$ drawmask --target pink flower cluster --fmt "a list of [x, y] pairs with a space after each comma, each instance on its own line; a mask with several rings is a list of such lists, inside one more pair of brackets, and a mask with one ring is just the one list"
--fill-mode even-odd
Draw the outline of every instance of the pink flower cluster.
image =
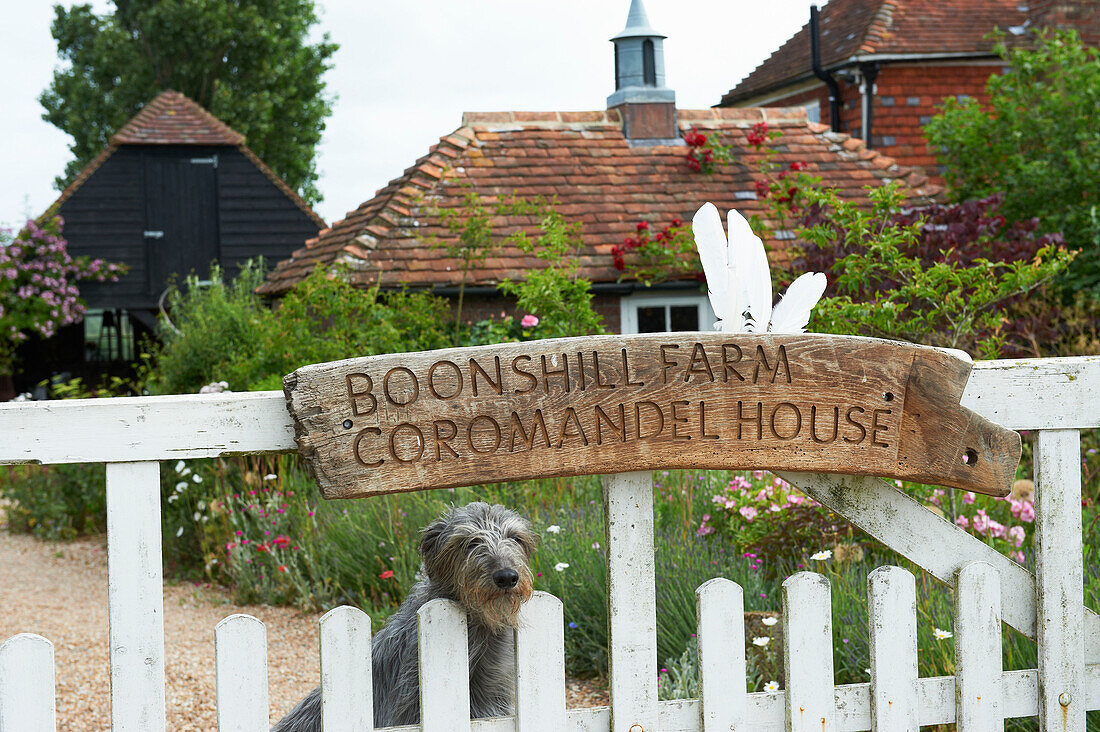
[[116, 281], [126, 267], [84, 257], [74, 259], [69, 256], [66, 242], [61, 235], [63, 220], [56, 217], [42, 227], [31, 219], [7, 246], [0, 243], [0, 369], [12, 367], [15, 345], [35, 334], [49, 339], [60, 327], [82, 321], [85, 310], [75, 283], [83, 280]]
[[[768, 479], [764, 471], [753, 471], [751, 480], [743, 475], [735, 475], [731, 480], [725, 492], [713, 496], [711, 500], [714, 505], [725, 512], [722, 514], [723, 521], [738, 515], [743, 522], [752, 523], [759, 517], [780, 513], [791, 507], [805, 505], [818, 505], [814, 501], [797, 492], [787, 483], [778, 477]], [[711, 522], [715, 518], [708, 514], [704, 514], [700, 525], [695, 532], [699, 536], [704, 536], [714, 532], [716, 528]]]
[[[974, 507], [976, 496], [971, 492], [965, 492], [962, 498], [963, 511], [958, 514], [955, 520], [956, 525], [984, 539], [989, 543], [1002, 551], [1019, 563], [1024, 563], [1026, 558], [1022, 550], [1029, 536], [1024, 524], [1032, 524], [1035, 519], [1034, 505], [1029, 495], [989, 499], [993, 502], [984, 507]], [[945, 494], [943, 490], [935, 489], [930, 500], [935, 506], [942, 506]], [[1009, 516], [1020, 523], [1010, 526]], [[1005, 505], [1010, 516], [1005, 515]]]

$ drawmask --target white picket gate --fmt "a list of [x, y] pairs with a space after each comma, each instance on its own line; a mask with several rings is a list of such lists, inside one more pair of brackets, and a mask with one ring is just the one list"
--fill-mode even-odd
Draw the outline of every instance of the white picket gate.
[[[516, 639], [516, 717], [469, 722], [465, 615], [448, 601], [433, 601], [420, 610], [421, 725], [399, 729], [439, 732], [461, 730], [570, 730], [592, 732], [917, 730], [920, 725], [955, 723], [961, 732], [1001, 729], [1005, 718], [1038, 716], [1043, 731], [1085, 730], [1085, 711], [1100, 709], [1100, 616], [1083, 606], [1083, 583], [1079, 430], [1100, 427], [1100, 357], [977, 363], [962, 404], [1011, 429], [1037, 429], [1036, 576], [936, 515], [883, 480], [829, 475], [787, 474], [783, 477], [955, 589], [956, 676], [917, 678], [914, 577], [900, 567], [879, 567], [870, 577], [868, 592], [871, 648], [871, 683], [834, 686], [829, 581], [809, 571], [789, 577], [782, 589], [786, 690], [746, 694], [742, 588], [725, 579], [712, 579], [698, 589], [701, 692], [699, 700], [658, 702], [651, 473], [606, 476], [611, 706], [565, 711], [564, 640], [561, 601], [541, 592], [525, 605]], [[280, 392], [88, 400], [0, 405], [0, 463], [107, 462], [112, 727], [119, 731], [165, 729], [165, 708], [159, 481], [159, 461], [294, 450], [293, 428]], [[337, 608], [320, 619], [324, 723], [326, 731], [371, 730], [370, 619], [354, 608]], [[266, 629], [255, 617], [234, 614], [215, 628], [219, 731], [259, 732], [268, 728]], [[20, 634], [0, 645], [0, 732], [37, 732], [55, 729], [53, 646], [41, 636]], [[1038, 641], [1038, 670], [1001, 671], [1001, 621]]]

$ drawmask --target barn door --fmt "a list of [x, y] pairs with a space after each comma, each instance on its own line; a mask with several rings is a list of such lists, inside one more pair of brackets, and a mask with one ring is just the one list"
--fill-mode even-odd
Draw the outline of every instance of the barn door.
[[181, 154], [146, 154], [145, 161], [146, 198], [145, 238], [149, 261], [149, 293], [155, 295], [163, 291], [173, 274], [179, 283], [187, 275], [193, 272], [201, 279], [209, 278], [210, 263], [218, 257], [217, 157], [195, 157], [185, 152]]

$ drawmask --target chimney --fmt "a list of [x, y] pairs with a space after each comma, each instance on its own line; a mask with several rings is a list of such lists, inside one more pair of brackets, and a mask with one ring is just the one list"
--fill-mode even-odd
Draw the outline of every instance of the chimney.
[[611, 39], [615, 49], [616, 91], [606, 99], [608, 110], [619, 110], [623, 123], [624, 134], [628, 140], [651, 145], [679, 139], [676, 124], [675, 92], [665, 87], [665, 74], [663, 52], [663, 36], [650, 27], [642, 0], [632, 0], [625, 28]]

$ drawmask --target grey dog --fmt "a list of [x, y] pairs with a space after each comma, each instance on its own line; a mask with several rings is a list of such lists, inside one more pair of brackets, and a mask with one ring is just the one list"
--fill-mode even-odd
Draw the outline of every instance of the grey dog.
[[[419, 547], [423, 562], [421, 576], [401, 606], [372, 640], [374, 723], [376, 728], [419, 723], [419, 695], [417, 610], [432, 599], [445, 598], [458, 602], [468, 613], [470, 710], [471, 719], [512, 715], [514, 704], [514, 676], [513, 635], [521, 605], [532, 595], [531, 558], [538, 540], [528, 521], [502, 506], [478, 502], [453, 508], [423, 529]], [[321, 732], [321, 691], [317, 687], [277, 724], [271, 732]]]

